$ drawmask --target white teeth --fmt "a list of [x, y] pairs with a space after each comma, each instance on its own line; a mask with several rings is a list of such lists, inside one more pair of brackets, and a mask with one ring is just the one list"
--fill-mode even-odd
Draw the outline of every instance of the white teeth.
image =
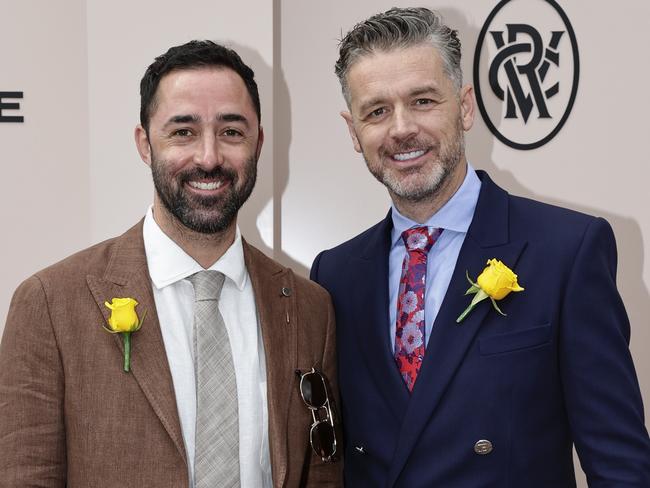
[[222, 182], [223, 181], [220, 180], [213, 182], [199, 182], [191, 181], [190, 180], [189, 185], [194, 188], [204, 190], [213, 190], [218, 189], [221, 185], [222, 187]]
[[419, 157], [425, 153], [425, 151], [423, 150], [416, 150], [418, 151], [414, 151], [406, 153], [398, 153], [393, 155], [393, 159], [400, 161], [405, 161]]

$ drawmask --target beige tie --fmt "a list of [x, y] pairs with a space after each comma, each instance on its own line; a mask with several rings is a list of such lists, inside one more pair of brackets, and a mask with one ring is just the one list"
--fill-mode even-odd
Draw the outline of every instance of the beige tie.
[[195, 488], [223, 488], [238, 487], [240, 483], [239, 454], [239, 434], [237, 388], [231, 348], [226, 328], [218, 307], [218, 303], [225, 277], [221, 272], [209, 270], [196, 273], [189, 278], [195, 289], [194, 334], [194, 360], [197, 402], [194, 473]]

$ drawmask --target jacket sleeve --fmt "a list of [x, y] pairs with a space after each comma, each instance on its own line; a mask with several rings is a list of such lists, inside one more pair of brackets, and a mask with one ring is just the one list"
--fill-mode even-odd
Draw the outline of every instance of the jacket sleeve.
[[65, 487], [66, 457], [63, 411], [64, 383], [62, 365], [53, 330], [46, 297], [42, 282], [35, 276], [24, 282], [16, 291], [12, 299], [0, 348], [0, 454], [0, 487]]
[[630, 327], [623, 303], [616, 287], [616, 245], [611, 227], [602, 219], [596, 219], [587, 229], [574, 261], [563, 302], [560, 333], [561, 371], [567, 411], [576, 448], [590, 487], [603, 487], [620, 486], [641, 488], [650, 486], [650, 441], [645, 427], [641, 394], [629, 349]]

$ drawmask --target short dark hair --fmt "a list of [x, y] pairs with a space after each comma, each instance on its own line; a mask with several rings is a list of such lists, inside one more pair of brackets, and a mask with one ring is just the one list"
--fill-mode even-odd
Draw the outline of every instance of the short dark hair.
[[233, 50], [209, 40], [193, 40], [182, 45], [172, 47], [165, 53], [155, 58], [154, 62], [148, 67], [140, 83], [141, 106], [140, 111], [140, 123], [148, 134], [150, 119], [156, 104], [155, 98], [158, 86], [162, 78], [167, 74], [175, 70], [192, 69], [207, 67], [225, 67], [233, 70], [242, 78], [253, 103], [259, 122], [261, 122], [261, 110], [258, 89], [253, 70], [243, 62], [240, 56]]

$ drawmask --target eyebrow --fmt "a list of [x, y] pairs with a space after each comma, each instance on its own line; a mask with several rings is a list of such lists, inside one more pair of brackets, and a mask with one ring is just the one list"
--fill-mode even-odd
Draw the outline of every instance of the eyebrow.
[[[196, 114], [186, 114], [182, 115], [177, 115], [173, 116], [165, 123], [164, 128], [170, 125], [179, 124], [197, 123], [200, 121], [200, 117]], [[247, 118], [241, 114], [237, 113], [218, 113], [215, 120], [222, 122], [241, 122], [248, 127], [249, 125]]]
[[410, 96], [417, 96], [426, 94], [430, 94], [430, 93], [437, 96], [441, 96], [442, 94], [440, 90], [436, 87], [432, 85], [428, 86], [426, 86], [415, 89], [411, 92], [410, 91]]
[[[414, 97], [426, 94], [432, 94], [436, 96], [441, 96], [440, 90], [436, 87], [432, 85], [425, 86], [416, 88], [407, 94], [410, 97]], [[365, 102], [359, 107], [359, 112], [364, 113], [372, 107], [376, 105], [380, 105], [385, 103], [385, 99], [380, 96], [371, 99]]]
[[195, 123], [199, 121], [198, 115], [194, 114], [188, 114], [186, 115], [177, 115], [173, 116], [165, 123], [164, 127], [175, 124], [180, 124]]
[[225, 122], [241, 122], [248, 127], [249, 125], [247, 118], [241, 114], [237, 113], [221, 113], [217, 115], [217, 120]]
[[384, 99], [380, 97], [375, 97], [365, 102], [359, 107], [359, 111], [361, 114], [365, 114], [370, 108], [371, 107], [384, 103]]

